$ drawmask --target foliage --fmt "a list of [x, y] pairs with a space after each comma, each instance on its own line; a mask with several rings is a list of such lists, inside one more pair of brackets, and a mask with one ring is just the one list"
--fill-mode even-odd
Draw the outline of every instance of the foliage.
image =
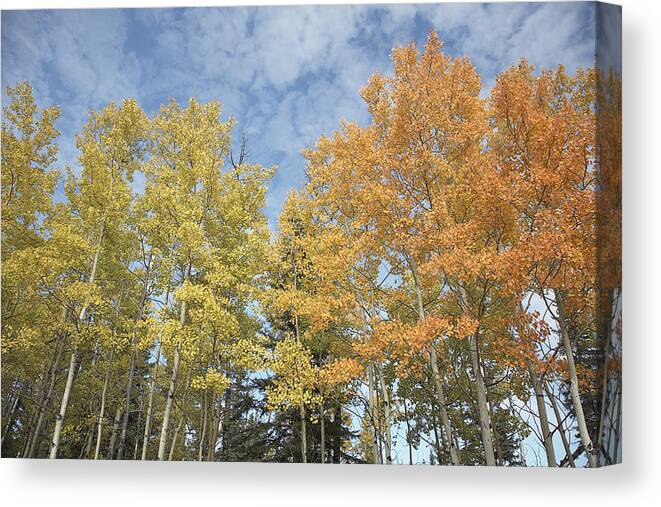
[[[346, 121], [306, 151], [308, 183], [291, 191], [280, 213], [277, 230], [270, 232], [264, 211], [268, 182], [275, 170], [231, 156], [233, 120], [222, 120], [221, 102], [170, 101], [150, 116], [131, 98], [92, 112], [77, 138], [78, 168], [56, 169], [58, 108], [38, 108], [28, 82], [9, 89], [2, 127], [2, 352], [3, 454], [9, 456], [46, 457], [53, 434], [56, 456], [68, 458], [304, 461], [386, 463], [419, 461], [443, 464], [526, 465], [525, 447], [536, 438], [550, 465], [573, 464], [586, 449], [589, 464], [601, 450], [601, 389], [620, 373], [619, 352], [608, 346], [621, 277], [620, 82], [593, 69], [539, 71], [523, 60], [500, 74], [487, 94], [470, 59], [447, 56], [435, 32], [421, 52], [412, 44], [393, 50], [393, 75], [374, 74], [361, 93], [372, 119], [366, 126]], [[577, 430], [581, 448], [571, 449], [567, 433]], [[562, 442], [565, 459], [551, 451]]]

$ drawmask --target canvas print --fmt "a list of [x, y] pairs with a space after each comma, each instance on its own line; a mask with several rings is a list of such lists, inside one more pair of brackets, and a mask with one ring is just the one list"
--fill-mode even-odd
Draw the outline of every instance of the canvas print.
[[621, 106], [621, 7], [595, 2], [551, 2], [58, 10], [2, 11], [2, 244], [1, 452], [3, 458], [381, 464], [596, 467], [619, 463], [622, 458]]

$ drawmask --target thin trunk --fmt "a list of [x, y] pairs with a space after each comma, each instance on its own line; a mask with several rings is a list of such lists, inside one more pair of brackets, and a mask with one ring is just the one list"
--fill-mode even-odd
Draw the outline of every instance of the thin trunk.
[[215, 461], [215, 457], [216, 447], [218, 440], [218, 436], [220, 432], [222, 425], [222, 395], [218, 395], [217, 400], [217, 410], [212, 416], [212, 431], [209, 433], [210, 437], [207, 450], [207, 461]]
[[325, 443], [326, 439], [325, 430], [325, 412], [323, 400], [320, 407], [320, 435], [321, 439], [320, 450], [321, 456], [320, 461], [323, 465], [326, 460], [326, 447]]
[[405, 397], [403, 401], [405, 416], [405, 420], [407, 431], [407, 440], [409, 455], [409, 464], [412, 465], [413, 463], [412, 450], [411, 435], [411, 431], [409, 419], [409, 415], [406, 401]]
[[70, 359], [66, 382], [61, 404], [60, 409], [57, 415], [52, 439], [49, 458], [54, 459], [57, 457], [63, 422], [66, 412], [72, 388], [75, 372], [77, 365], [77, 351], [75, 347], [71, 354]]
[[[608, 453], [604, 451], [603, 447], [604, 431], [604, 426], [606, 414], [607, 397], [609, 380], [608, 377], [608, 345], [607, 343], [604, 361], [604, 370], [602, 384], [602, 392], [600, 412], [599, 425], [596, 450], [597, 462], [599, 457], [604, 453], [604, 460], [608, 460]], [[610, 343], [610, 336], [606, 338]]]
[[[504, 463], [504, 459], [500, 442], [499, 435], [495, 423], [492, 423], [492, 429], [493, 443], [497, 465], [501, 465]], [[492, 401], [491, 392], [488, 386], [486, 386], [487, 404], [489, 409], [490, 421], [495, 421], [494, 408]]]
[[376, 405], [374, 383], [374, 366], [370, 365], [368, 369], [368, 387], [369, 399], [368, 403], [369, 409], [369, 416], [371, 423], [373, 432], [372, 447], [374, 462], [381, 465], [381, 454], [379, 450], [378, 439], [378, 433], [376, 413]]
[[232, 401], [232, 378], [231, 371], [228, 370], [227, 373], [230, 384], [224, 395], [224, 407], [222, 412], [221, 433], [221, 439], [220, 460], [222, 461], [227, 460], [229, 447], [228, 434], [231, 424], [231, 419], [232, 415], [231, 411]]
[[481, 364], [479, 356], [478, 336], [476, 332], [469, 337], [469, 344], [473, 371], [476, 385], [479, 419], [480, 427], [487, 466], [495, 466], [496, 464], [491, 429], [490, 416], [486, 392], [486, 386], [482, 372]]
[[437, 396], [437, 400], [440, 410], [441, 420], [447, 439], [449, 447], [451, 459], [453, 465], [460, 465], [461, 463], [457, 447], [454, 445], [453, 432], [446, 405], [446, 398], [445, 391], [438, 367], [436, 350], [434, 345], [432, 344], [430, 352], [430, 362], [435, 389]]
[[20, 397], [18, 394], [13, 400], [8, 410], [7, 418], [7, 422], [4, 429], [2, 436], [2, 442], [1, 446], [4, 447], [5, 442], [6, 443], [9, 432], [14, 425], [16, 421], [16, 413], [20, 403]]
[[455, 431], [454, 437], [454, 441], [455, 449], [457, 449], [457, 453], [459, 461], [461, 462], [461, 448], [459, 442], [459, 438], [456, 432]]
[[[136, 429], [137, 430], [142, 426], [142, 421], [144, 402], [144, 397], [142, 391], [140, 394], [138, 409], [139, 407]], [[136, 430], [136, 435], [134, 444], [134, 448], [132, 458], [133, 461], [137, 460], [138, 450], [140, 442], [138, 436], [137, 432]]]
[[[438, 426], [435, 414], [432, 409], [432, 427], [434, 435], [434, 440], [436, 453], [439, 465], [441, 463], [441, 439], [439, 436]], [[430, 453], [431, 455], [431, 450]]]
[[607, 408], [609, 385], [609, 358], [611, 353], [612, 341], [612, 333], [614, 313], [617, 312], [613, 305], [618, 305], [619, 296], [618, 295], [618, 289], [614, 289], [614, 294], [610, 293], [609, 302], [610, 310], [608, 314], [608, 328], [602, 331], [604, 336], [605, 344], [603, 361], [602, 394], [598, 436], [597, 443], [597, 456], [601, 456], [602, 452], [604, 453], [604, 461], [610, 460], [609, 451], [603, 448], [603, 442], [605, 430], [605, 423]]
[[[30, 444], [34, 435], [34, 431], [36, 428], [36, 422], [40, 414], [43, 410], [48, 386], [47, 379], [53, 367], [58, 348], [57, 344], [51, 358], [50, 363], [41, 376], [39, 384], [39, 393], [35, 407], [27, 427], [26, 436], [21, 450], [19, 456], [25, 457], [29, 450]], [[7, 433], [3, 433], [2, 438], [3, 443]]]
[[[218, 433], [216, 441], [219, 446], [219, 460], [222, 461], [223, 459], [223, 454], [225, 446], [225, 434], [226, 436], [225, 427], [225, 407], [227, 399], [226, 393], [219, 398], [219, 412], [218, 429]], [[215, 449], [214, 451], [214, 461], [215, 459]]]
[[[622, 396], [620, 393], [617, 397], [617, 403], [615, 419], [616, 419], [615, 429], [615, 433], [614, 452], [612, 463], [620, 463], [620, 456], [621, 446], [620, 442], [622, 433]], [[621, 393], [621, 377], [618, 380], [618, 392]]]
[[341, 403], [338, 403], [335, 408], [333, 415], [333, 421], [336, 427], [335, 435], [332, 440], [333, 444], [333, 463], [341, 463], [341, 453], [342, 437], [341, 433], [342, 425], [342, 407]]
[[[159, 444], [158, 456], [158, 460], [163, 460], [165, 457], [165, 449], [167, 444], [169, 424], [171, 415], [177, 379], [180, 362], [180, 348], [178, 344], [175, 349], [172, 373], [166, 401]], [[183, 306], [186, 303], [182, 303]]]
[[379, 381], [375, 369], [375, 407], [377, 407], [377, 416], [376, 420], [377, 424], [377, 434], [378, 456], [378, 460], [379, 464], [383, 464], [383, 458], [384, 454], [383, 449], [383, 432], [381, 426], [382, 423], [381, 418], [381, 413], [380, 409], [381, 405], [380, 390], [378, 387]]
[[121, 419], [122, 411], [122, 407], [123, 406], [119, 405], [116, 410], [115, 417], [114, 415], [113, 429], [109, 443], [108, 453], [105, 459], [112, 460], [115, 453], [115, 447]]
[[384, 376], [382, 373], [379, 375], [382, 392], [384, 410], [385, 432], [385, 438], [386, 464], [392, 464], [392, 446], [391, 423], [391, 408], [389, 391], [385, 382]]
[[203, 402], [203, 406], [201, 412], [201, 432], [200, 437], [198, 443], [198, 461], [202, 461], [202, 459], [204, 452], [205, 441], [207, 429], [208, 411], [208, 405], [207, 392], [205, 391]]
[[[430, 348], [430, 364], [436, 393], [437, 401], [441, 415], [441, 420], [448, 442], [452, 464], [457, 465], [461, 465], [458, 452], [454, 445], [452, 426], [449, 417], [446, 404], [446, 396], [438, 366], [437, 352], [433, 342]], [[423, 303], [422, 292], [419, 282], [416, 264], [410, 258], [410, 264], [415, 287], [418, 316], [420, 322], [424, 322], [425, 318], [424, 301]]]
[[92, 428], [90, 428], [83, 456], [86, 460], [88, 458], [91, 452], [92, 443], [94, 435], [94, 429], [95, 425], [93, 423], [91, 427]]
[[175, 451], [178, 438], [180, 432], [183, 427], [185, 419], [183, 412], [176, 427], [173, 436], [168, 456], [168, 461], [172, 461], [174, 457], [174, 453]]
[[187, 373], [182, 401], [182, 412], [181, 417], [177, 426], [174, 433], [168, 457], [168, 461], [172, 461], [173, 459], [179, 434], [185, 422], [186, 416], [185, 410], [190, 382], [191, 372], [190, 368]]
[[130, 349], [130, 358], [127, 376], [126, 392], [124, 412], [121, 429], [117, 454], [117, 459], [119, 460], [123, 459], [123, 455], [125, 444], [129, 418], [130, 414], [135, 364], [135, 352]]
[[559, 290], [555, 290], [555, 300], [558, 313], [558, 318], [562, 339], [566, 354], [568, 371], [570, 380], [570, 392], [580, 435], [581, 441], [586, 451], [589, 466], [593, 468], [597, 466], [596, 456], [595, 456], [592, 442], [588, 431], [580, 396], [577, 373], [574, 361], [573, 350], [567, 327], [566, 314], [563, 300]]
[[[473, 372], [476, 386], [478, 409], [478, 415], [486, 463], [489, 466], [495, 466], [496, 462], [491, 425], [490, 409], [489, 409], [486, 384], [483, 373], [479, 349], [479, 344], [478, 340], [479, 334], [479, 330], [469, 336], [469, 346]], [[459, 291], [464, 301], [464, 305], [468, 306], [468, 297], [464, 288], [459, 285]]]
[[30, 447], [27, 455], [28, 459], [34, 457], [41, 441], [42, 427], [45, 419], [46, 407], [50, 406], [50, 403], [53, 397], [59, 364], [64, 348], [64, 339], [58, 339], [57, 355], [50, 373], [50, 382], [44, 404], [39, 411], [39, 415], [34, 432]]
[[307, 437], [306, 416], [306, 412], [305, 408], [304, 403], [301, 403], [299, 410], [301, 425], [301, 430], [300, 447], [302, 459], [302, 463], [307, 463]]
[[[130, 412], [130, 408], [132, 397], [134, 373], [137, 353], [133, 349], [135, 341], [135, 333], [133, 333], [129, 347], [130, 357], [129, 370], [128, 368], [124, 417], [123, 419], [120, 438], [117, 459], [121, 460], [123, 456]], [[144, 288], [141, 300], [136, 324], [143, 319], [146, 303], [149, 293], [149, 280], [152, 263], [152, 253], [150, 253], [145, 275]]]
[[157, 381], [158, 369], [160, 365], [161, 347], [161, 343], [159, 342], [156, 361], [154, 369], [154, 373], [151, 380], [150, 389], [148, 400], [148, 405], [145, 424], [142, 449], [141, 460], [145, 460], [146, 458], [150, 434], [151, 428], [153, 408], [153, 404], [156, 381]]
[[[180, 345], [178, 344], [175, 349], [172, 373], [164, 412], [159, 445], [158, 460], [165, 460], [165, 452], [168, 436], [168, 432], [173, 403], [174, 399], [181, 358], [180, 355]], [[186, 319], [187, 305], [187, 301], [182, 301], [181, 305], [179, 321], [182, 327], [185, 323]], [[184, 279], [184, 284], [190, 275], [191, 266], [189, 262]]]
[[535, 394], [536, 401], [540, 422], [540, 426], [542, 434], [542, 442], [544, 446], [547, 458], [547, 465], [550, 467], [557, 467], [552, 438], [549, 425], [548, 418], [542, 385], [542, 380], [538, 378], [537, 372], [535, 370], [533, 363], [529, 359], [527, 366], [531, 381]]
[[557, 422], [557, 429], [560, 434], [564, 449], [569, 463], [571, 467], [575, 467], [575, 465], [570, 447], [569, 442], [566, 435], [563, 423], [563, 419], [557, 403], [553, 394], [548, 384], [544, 381], [544, 388], [549, 399], [554, 412], [555, 418]]
[[97, 435], [94, 459], [98, 461], [102, 438], [103, 424], [105, 416], [105, 412], [107, 393], [114, 351], [114, 347], [112, 347], [109, 355], [101, 398], [101, 404], [97, 424]]
[[[57, 415], [52, 440], [49, 458], [54, 460], [57, 456], [64, 418], [65, 418], [73, 383], [76, 370], [78, 355], [77, 347], [74, 345], [70, 360], [69, 370], [68, 370], [66, 383], [61, 403], [60, 409]], [[96, 247], [88, 283], [92, 284], [95, 280], [98, 263], [105, 231], [105, 223], [101, 225], [101, 230]], [[82, 308], [78, 320], [79, 324], [83, 325], [89, 305], [85, 304]]]
[[[304, 404], [304, 401], [302, 401], [299, 409], [301, 426], [300, 439], [300, 444], [302, 460], [303, 463], [307, 463], [307, 435], [306, 416], [306, 412]], [[296, 339], [299, 344], [301, 343], [300, 337], [300, 333], [298, 316], [299, 315], [295, 314], [295, 327]], [[296, 287], [296, 280], [295, 282], [295, 289]]]
[[[383, 464], [382, 442], [383, 434], [381, 430], [381, 403], [379, 399], [379, 393], [381, 390], [380, 371], [380, 367], [376, 364], [372, 362], [369, 366], [368, 371], [368, 398], [369, 415], [373, 430], [372, 450], [375, 464]], [[377, 312], [373, 303], [370, 310], [363, 308], [363, 317], [366, 329], [373, 328], [372, 319], [376, 318]], [[358, 293], [356, 296], [359, 301], [362, 301], [362, 297]], [[391, 455], [386, 449], [386, 454]], [[391, 442], [389, 436], [387, 441]], [[386, 426], [390, 423], [386, 421]]]

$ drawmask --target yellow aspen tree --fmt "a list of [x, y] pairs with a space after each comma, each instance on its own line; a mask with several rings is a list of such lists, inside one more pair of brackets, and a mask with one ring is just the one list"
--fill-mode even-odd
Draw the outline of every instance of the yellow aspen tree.
[[[73, 219], [84, 233], [91, 253], [91, 264], [82, 270], [85, 274], [85, 281], [75, 283], [69, 291], [77, 294], [75, 327], [79, 335], [86, 324], [89, 307], [98, 302], [98, 288], [95, 282], [104, 242], [114, 228], [126, 221], [131, 195], [129, 181], [133, 174], [140, 166], [145, 145], [146, 116], [134, 100], [125, 100], [120, 107], [112, 103], [100, 112], [91, 114], [87, 124], [77, 139], [77, 145], [80, 151], [79, 162], [82, 169], [79, 178], [70, 170], [65, 188]], [[50, 459], [57, 457], [61, 433], [78, 364], [78, 345], [74, 337], [71, 350], [68, 372], [59, 410], [56, 417], [50, 451]]]
[[191, 98], [186, 108], [172, 101], [160, 109], [153, 120], [151, 158], [147, 171], [145, 197], [151, 217], [152, 244], [159, 249], [173, 268], [173, 294], [178, 304], [178, 318], [164, 320], [163, 349], [171, 373], [159, 440], [158, 460], [165, 459], [172, 409], [182, 358], [192, 358], [199, 349], [200, 341], [209, 336], [202, 310], [205, 306], [218, 317], [213, 323], [222, 338], [228, 338], [236, 331], [237, 321], [228, 310], [230, 294], [217, 295], [209, 285], [231, 274], [231, 266], [236, 263], [236, 270], [252, 266], [241, 257], [242, 249], [260, 247], [267, 236], [266, 220], [260, 211], [264, 204], [265, 182], [273, 172], [258, 165], [243, 164], [224, 169], [225, 161], [230, 154], [232, 121], [223, 122], [220, 118], [221, 108], [218, 101], [202, 104]]
[[[8, 104], [2, 110], [2, 157], [1, 161], [2, 191], [2, 340], [3, 365], [2, 372], [3, 396], [11, 410], [3, 410], [2, 447], [5, 453], [11, 427], [16, 423], [17, 409], [21, 403], [19, 391], [30, 392], [37, 402], [30, 421], [24, 421], [20, 427], [25, 430], [23, 455], [27, 455], [32, 441], [30, 431], [37, 425], [40, 431], [44, 416], [44, 405], [48, 404], [53, 394], [54, 378], [61, 357], [59, 339], [52, 348], [47, 345], [49, 336], [55, 335], [53, 326], [43, 324], [50, 321], [50, 313], [36, 289], [36, 282], [43, 273], [34, 263], [35, 253], [44, 243], [44, 219], [52, 209], [52, 195], [59, 173], [52, 167], [59, 149], [55, 141], [59, 133], [54, 124], [61, 113], [57, 107], [41, 109], [36, 104], [31, 86], [25, 81], [7, 89]], [[25, 379], [35, 378], [35, 385], [22, 385]], [[29, 371], [40, 367], [42, 371]]]

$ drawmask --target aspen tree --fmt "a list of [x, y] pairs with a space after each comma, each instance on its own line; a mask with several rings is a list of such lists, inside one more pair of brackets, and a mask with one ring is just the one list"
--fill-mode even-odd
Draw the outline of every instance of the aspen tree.
[[[111, 104], [98, 113], [92, 113], [82, 133], [77, 139], [77, 145], [81, 153], [79, 159], [82, 170], [78, 179], [71, 171], [65, 188], [72, 212], [79, 218], [87, 229], [92, 258], [85, 282], [80, 286], [86, 294], [81, 301], [75, 324], [79, 332], [85, 324], [96, 287], [95, 281], [103, 247], [109, 228], [117, 227], [126, 219], [130, 198], [129, 180], [140, 165], [144, 149], [146, 117], [135, 101], [125, 100], [121, 107]], [[50, 459], [57, 458], [60, 438], [78, 363], [78, 345], [73, 341], [66, 381], [59, 411], [56, 417], [50, 452]]]
[[[202, 104], [192, 98], [185, 109], [173, 101], [162, 107], [153, 121], [152, 142], [152, 157], [147, 172], [145, 198], [151, 217], [152, 243], [161, 251], [176, 271], [173, 286], [175, 299], [179, 306], [177, 320], [168, 319], [163, 322], [163, 352], [171, 372], [159, 444], [158, 459], [164, 460], [171, 414], [182, 360], [191, 360], [205, 341], [213, 334], [224, 340], [235, 334], [238, 328], [237, 317], [231, 313], [231, 302], [222, 285], [246, 269], [244, 276], [253, 276], [255, 254], [264, 251], [267, 234], [266, 223], [261, 212], [264, 201], [264, 183], [273, 172], [258, 165], [243, 164], [224, 169], [225, 159], [229, 156], [232, 122], [220, 121], [221, 110], [219, 101]], [[235, 286], [242, 287], [245, 282], [240, 277]], [[240, 292], [238, 301], [244, 301]]]

